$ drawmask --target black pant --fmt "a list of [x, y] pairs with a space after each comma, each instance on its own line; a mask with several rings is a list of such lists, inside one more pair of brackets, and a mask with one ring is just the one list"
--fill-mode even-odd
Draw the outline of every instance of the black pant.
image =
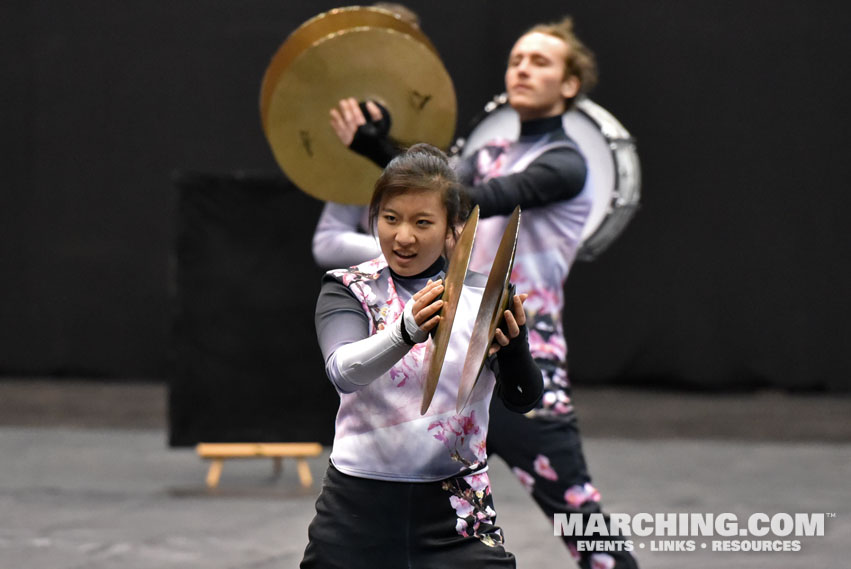
[[452, 567], [499, 569], [515, 569], [515, 557], [504, 549], [502, 532], [495, 524], [495, 514], [486, 473], [467, 477], [458, 477], [436, 482], [412, 483], [382, 481], [348, 476], [330, 465], [324, 478], [322, 491], [316, 503], [316, 515], [308, 529], [309, 540], [300, 569], [446, 569]]
[[[507, 410], [499, 398], [493, 397], [490, 408], [490, 419], [487, 443], [489, 457], [497, 455], [507, 463], [541, 509], [552, 520], [554, 513], [580, 513], [586, 515], [600, 512], [600, 494], [593, 486], [587, 468], [574, 413], [551, 417], [532, 418]], [[564, 542], [581, 568], [588, 569], [593, 566], [637, 569], [637, 563], [630, 553], [625, 551], [604, 552], [577, 551], [576, 537], [564, 536]], [[608, 540], [602, 537], [593, 539]]]

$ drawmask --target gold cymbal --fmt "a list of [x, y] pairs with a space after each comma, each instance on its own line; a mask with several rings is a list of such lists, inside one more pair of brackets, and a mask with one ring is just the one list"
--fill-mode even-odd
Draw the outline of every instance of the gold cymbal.
[[415, 38], [437, 55], [437, 51], [426, 35], [417, 27], [390, 11], [376, 7], [349, 6], [334, 9], [320, 14], [309, 19], [292, 32], [273, 57], [264, 75], [261, 86], [260, 101], [261, 122], [265, 132], [268, 107], [279, 76], [295, 58], [321, 39], [344, 30], [359, 27], [381, 27], [395, 30]]
[[421, 416], [427, 412], [437, 387], [448, 345], [451, 331], [466, 275], [475, 237], [479, 216], [479, 207], [477, 204], [469, 216], [454, 248], [444, 280], [443, 305], [439, 313], [441, 320], [435, 332], [429, 357], [421, 409]]
[[510, 299], [509, 288], [515, 253], [520, 220], [520, 207], [516, 206], [504, 231], [485, 288], [461, 374], [456, 410], [459, 414], [466, 405], [474, 389], [494, 338], [496, 330]]
[[[264, 117], [264, 129], [276, 160], [288, 177], [303, 191], [325, 201], [362, 205], [368, 203], [381, 170], [370, 161], [352, 152], [341, 144], [329, 123], [329, 112], [342, 98], [353, 97], [359, 100], [375, 99], [388, 109], [392, 117], [391, 138], [406, 146], [418, 142], [428, 142], [443, 149], [449, 146], [455, 128], [456, 102], [452, 81], [432, 47], [413, 36], [388, 27], [361, 26], [342, 30], [319, 38], [303, 49], [281, 49], [286, 65], [272, 64], [263, 88], [268, 100]], [[263, 96], [261, 92], [261, 114], [263, 114]]]

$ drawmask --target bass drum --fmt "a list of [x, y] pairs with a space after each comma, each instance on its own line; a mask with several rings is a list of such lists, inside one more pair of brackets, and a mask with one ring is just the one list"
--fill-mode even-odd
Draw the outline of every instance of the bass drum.
[[[596, 259], [622, 232], [638, 208], [640, 196], [640, 166], [634, 141], [627, 130], [605, 109], [587, 98], [581, 98], [563, 117], [564, 130], [577, 143], [589, 169], [585, 187], [592, 192], [592, 208], [582, 234], [582, 245], [577, 254], [577, 260], [590, 261]], [[519, 134], [519, 120], [517, 114], [508, 104], [504, 93], [486, 105], [483, 115], [467, 138], [458, 140], [452, 151], [464, 158], [469, 156], [494, 139], [516, 140]]]

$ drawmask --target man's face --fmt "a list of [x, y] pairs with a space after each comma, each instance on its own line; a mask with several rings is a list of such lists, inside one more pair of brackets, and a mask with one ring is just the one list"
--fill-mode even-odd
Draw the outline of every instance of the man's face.
[[564, 112], [565, 108], [564, 99], [575, 96], [580, 85], [576, 77], [565, 77], [565, 64], [569, 48], [563, 40], [554, 36], [538, 32], [532, 32], [521, 37], [515, 44], [510, 54], [505, 76], [505, 82], [510, 105], [520, 114], [521, 120], [527, 120], [555, 116]]

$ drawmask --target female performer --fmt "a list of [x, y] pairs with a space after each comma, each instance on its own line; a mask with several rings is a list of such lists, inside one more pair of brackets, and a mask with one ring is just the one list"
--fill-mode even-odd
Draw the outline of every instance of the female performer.
[[511, 309], [504, 312], [504, 330], [498, 330], [488, 358], [467, 407], [455, 413], [461, 370], [486, 279], [481, 274], [467, 273], [437, 389], [427, 414], [420, 415], [428, 354], [429, 334], [438, 324], [446, 256], [466, 215], [462, 191], [444, 153], [428, 144], [417, 144], [391, 161], [376, 184], [370, 207], [370, 225], [377, 234], [383, 256], [354, 267], [330, 271], [325, 275], [316, 309], [316, 326], [327, 374], [340, 395], [331, 463], [326, 473], [301, 568], [316, 568], [515, 567], [514, 556], [504, 549], [502, 531], [497, 527], [486, 467], [486, 442], [490, 396], [495, 392], [509, 409], [522, 413], [534, 408], [542, 393], [542, 376], [529, 352], [523, 305], [525, 295], [514, 296]]

